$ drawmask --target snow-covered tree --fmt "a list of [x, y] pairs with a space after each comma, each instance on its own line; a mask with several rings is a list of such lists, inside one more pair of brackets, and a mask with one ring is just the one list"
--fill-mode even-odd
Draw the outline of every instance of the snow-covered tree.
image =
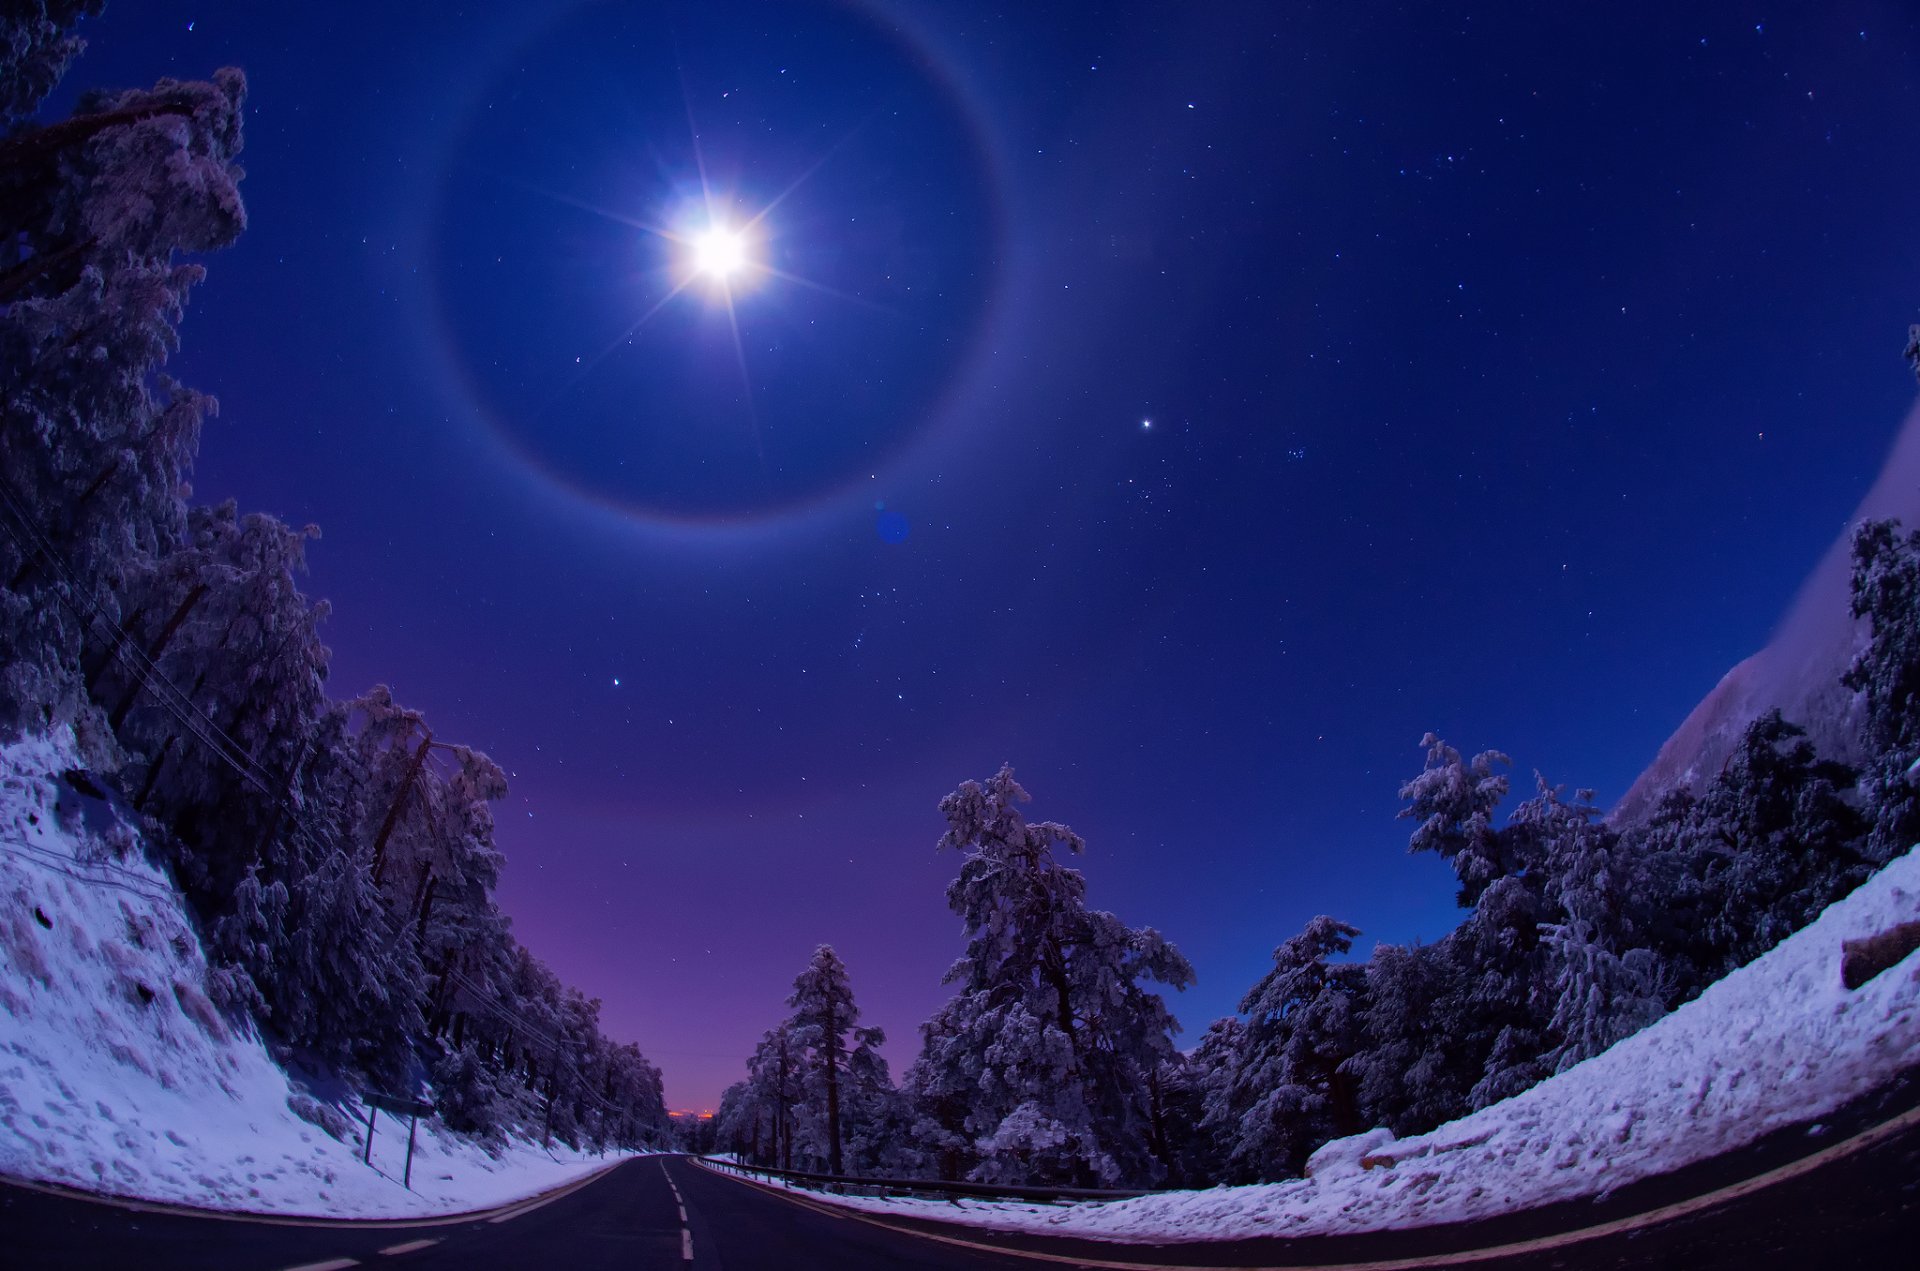
[[765, 1033], [749, 1062], [749, 1085], [755, 1109], [764, 1117], [766, 1135], [765, 1146], [757, 1152], [762, 1161], [790, 1170], [794, 1168], [794, 1143], [798, 1111], [805, 1097], [805, 1058], [803, 1048], [787, 1022]]
[[968, 781], [941, 802], [948, 827], [938, 846], [961, 854], [961, 871], [948, 890], [949, 906], [963, 919], [967, 948], [946, 977], [959, 991], [923, 1028], [925, 1046], [906, 1083], [918, 1111], [917, 1130], [948, 1166], [967, 1164], [979, 1178], [1083, 1182], [1157, 1181], [1167, 1168], [1155, 1155], [1150, 1075], [1173, 1054], [1171, 1035], [1179, 1026], [1146, 981], [1184, 988], [1193, 977], [1187, 960], [1152, 928], [1128, 928], [1111, 914], [1086, 907], [1084, 876], [1057, 860], [1056, 851], [1080, 852], [1083, 841], [1063, 824], [1027, 822], [1018, 807], [1029, 797], [1005, 766], [985, 783]]
[[85, 42], [73, 29], [83, 17], [98, 17], [106, 0], [12, 0], [0, 13], [0, 135], [10, 132], [30, 116], [63, 75], [69, 63], [84, 47]]
[[787, 1004], [794, 1009], [791, 1020], [794, 1036], [808, 1053], [810, 1084], [820, 1091], [819, 1117], [825, 1141], [824, 1162], [828, 1173], [843, 1173], [842, 1094], [848, 1067], [847, 1035], [859, 1018], [847, 969], [831, 945], [822, 945], [817, 948], [806, 969], [797, 977]]
[[1509, 791], [1509, 778], [1496, 768], [1511, 766], [1511, 760], [1499, 751], [1485, 751], [1469, 760], [1430, 732], [1421, 741], [1428, 754], [1423, 772], [1402, 786], [1399, 796], [1409, 804], [1398, 815], [1420, 822], [1410, 838], [1410, 852], [1432, 851], [1452, 866], [1460, 883], [1458, 902], [1464, 907], [1473, 905], [1494, 880], [1520, 872], [1526, 862], [1517, 857], [1515, 836], [1500, 833], [1493, 824], [1494, 813]]
[[1888, 860], [1920, 842], [1920, 782], [1912, 771], [1920, 756], [1920, 532], [1901, 533], [1897, 521], [1881, 520], [1863, 523], [1855, 532], [1852, 546], [1851, 611], [1868, 623], [1870, 639], [1852, 663], [1842, 682], [1862, 695], [1865, 706], [1864, 732], [1869, 756], [1864, 781], [1873, 809], [1873, 825], [1867, 848], [1876, 861]]
[[[111, 624], [124, 615], [119, 591], [126, 577], [174, 548], [185, 533], [183, 492], [210, 400], [159, 373], [177, 343], [176, 325], [203, 270], [177, 256], [211, 251], [231, 243], [246, 223], [237, 185], [245, 79], [228, 69], [206, 84], [163, 80], [151, 90], [85, 96], [72, 119], [42, 126], [23, 125], [0, 139], [0, 515], [0, 721], [17, 726], [71, 721], [104, 742], [84, 694], [80, 668], [116, 643]], [[56, 3], [10, 8], [0, 22], [11, 75], [1, 91], [7, 122], [20, 121], [50, 86], [77, 46], [64, 27], [93, 6]]]
[[1481, 1075], [1481, 1058], [1471, 1052], [1464, 1030], [1456, 1026], [1469, 997], [1472, 978], [1455, 957], [1452, 941], [1410, 946], [1378, 944], [1365, 964], [1366, 983], [1362, 1049], [1351, 1063], [1366, 1123], [1386, 1126], [1400, 1136], [1421, 1132], [1471, 1111], [1470, 1091]]
[[1274, 951], [1274, 967], [1243, 997], [1244, 1030], [1234, 1039], [1235, 1065], [1209, 1110], [1212, 1131], [1227, 1143], [1227, 1176], [1242, 1181], [1269, 1181], [1297, 1173], [1312, 1150], [1331, 1138], [1355, 1132], [1360, 1128], [1357, 1082], [1349, 1063], [1361, 1049], [1365, 979], [1363, 966], [1331, 960], [1350, 951], [1357, 928], [1322, 915]]
[[1547, 1031], [1556, 1044], [1548, 1060], [1559, 1071], [1602, 1051], [1663, 1014], [1668, 979], [1659, 956], [1651, 947], [1644, 910], [1653, 893], [1652, 879], [1642, 859], [1599, 816], [1592, 790], [1580, 790], [1570, 802], [1564, 791], [1537, 777], [1538, 795], [1516, 811], [1514, 822], [1535, 839], [1544, 863], [1548, 907], [1555, 920], [1545, 925], [1551, 1010]]
[[1238, 1119], [1232, 1109], [1236, 1078], [1242, 1066], [1246, 1039], [1246, 1024], [1236, 1015], [1213, 1020], [1191, 1052], [1180, 1057], [1178, 1076], [1171, 1078], [1175, 1091], [1168, 1104], [1185, 1108], [1187, 1135], [1183, 1150], [1176, 1150], [1177, 1165], [1168, 1181], [1173, 1185], [1196, 1186], [1221, 1181], [1228, 1177], [1228, 1160], [1233, 1148]]
[[910, 1113], [906, 1100], [893, 1083], [887, 1061], [880, 1051], [885, 1042], [884, 1032], [876, 1026], [854, 1028], [855, 1046], [848, 1056], [842, 1112], [846, 1138], [845, 1161], [849, 1172], [856, 1175], [895, 1176], [915, 1171], [921, 1165], [912, 1147]]
[[1873, 869], [1865, 818], [1847, 799], [1855, 778], [1847, 766], [1820, 759], [1802, 729], [1772, 711], [1752, 722], [1717, 777], [1697, 796], [1675, 794], [1662, 803], [1647, 834], [1650, 864], [1670, 877], [1675, 907], [1690, 915], [1688, 929], [1668, 932], [1687, 966], [1682, 982], [1689, 993], [1769, 950], [1863, 880]]

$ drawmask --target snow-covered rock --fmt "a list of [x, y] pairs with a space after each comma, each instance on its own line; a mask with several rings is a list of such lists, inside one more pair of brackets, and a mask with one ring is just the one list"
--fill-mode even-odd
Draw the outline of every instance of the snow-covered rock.
[[1867, 633], [1850, 609], [1852, 535], [1867, 519], [1896, 518], [1909, 528], [1920, 527], [1920, 405], [1905, 420], [1874, 483], [1803, 584], [1766, 646], [1730, 669], [1684, 719], [1610, 814], [1617, 824], [1633, 824], [1645, 820], [1668, 791], [1678, 786], [1698, 787], [1719, 770], [1752, 720], [1777, 707], [1788, 720], [1805, 727], [1823, 757], [1851, 762], [1859, 759], [1859, 697], [1841, 686], [1839, 679], [1865, 644]]
[[205, 962], [193, 927], [165, 872], [146, 860], [138, 836], [80, 775], [70, 733], [0, 745], [0, 1174], [127, 1196], [239, 1210], [340, 1216], [401, 1217], [490, 1207], [556, 1187], [609, 1161], [515, 1141], [497, 1156], [428, 1120], [421, 1121], [409, 1191], [401, 1186], [406, 1127], [384, 1114], [377, 1118], [371, 1165], [362, 1162], [367, 1110], [355, 1099], [302, 1088], [277, 1066], [257, 1035], [233, 1028], [204, 996]]
[[918, 1200], [824, 1197], [837, 1203], [992, 1227], [1106, 1239], [1166, 1241], [1336, 1234], [1457, 1222], [1601, 1193], [1742, 1147], [1776, 1130], [1820, 1118], [1920, 1062], [1920, 952], [1912, 953], [1853, 992], [1841, 984], [1842, 945], [1920, 918], [1920, 851], [1917, 847], [1760, 959], [1715, 983], [1699, 998], [1615, 1046], [1521, 1094], [1425, 1134], [1396, 1141], [1382, 1129], [1326, 1145], [1312, 1158], [1309, 1177], [1275, 1184], [1168, 1193], [1124, 1201], [1052, 1207], [971, 1201], [965, 1208]]

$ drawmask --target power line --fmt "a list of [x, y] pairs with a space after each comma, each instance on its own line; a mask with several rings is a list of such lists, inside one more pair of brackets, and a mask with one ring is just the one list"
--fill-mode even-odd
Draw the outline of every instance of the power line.
[[[338, 851], [336, 846], [323, 842], [307, 828], [294, 801], [274, 787], [273, 774], [164, 675], [158, 665], [88, 591], [27, 514], [11, 482], [0, 477], [0, 498], [12, 524], [0, 523], [28, 559], [41, 558], [68, 585], [51, 588], [57, 601], [83, 623], [93, 626], [108, 637], [109, 647], [138, 681], [187, 733], [207, 746], [220, 761], [264, 795], [288, 821], [295, 836], [315, 851]], [[572, 1075], [578, 1091], [604, 1108], [617, 1112], [623, 1109], [593, 1091], [576, 1068], [560, 1056], [560, 1042], [545, 1035], [464, 975], [450, 967], [447, 975], [475, 995], [486, 1008], [513, 1021], [548, 1045], [555, 1065]], [[381, 904], [367, 911], [385, 926], [387, 938], [399, 938], [405, 929]], [[123, 884], [81, 878], [136, 891]], [[50, 867], [67, 874], [58, 864], [43, 862]]]
[[[181, 899], [181, 893], [140, 875], [134, 871], [120, 869], [103, 862], [90, 862], [19, 840], [0, 839], [0, 846], [13, 851], [40, 866], [81, 882], [125, 891], [159, 903], [172, 903]], [[76, 872], [67, 865], [89, 868], [107, 869], [124, 874], [138, 881], [130, 883]]]

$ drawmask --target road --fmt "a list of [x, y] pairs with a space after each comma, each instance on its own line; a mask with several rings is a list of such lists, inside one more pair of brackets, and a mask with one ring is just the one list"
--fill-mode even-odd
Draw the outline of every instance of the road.
[[141, 1271], [256, 1271], [365, 1265], [404, 1271], [494, 1268], [533, 1271], [751, 1271], [756, 1268], [938, 1269], [1035, 1268], [1035, 1262], [953, 1248], [913, 1235], [823, 1213], [697, 1166], [686, 1158], [662, 1156], [629, 1160], [576, 1191], [510, 1218], [427, 1226], [306, 1226], [227, 1221], [183, 1214], [145, 1212], [17, 1187], [0, 1187], [0, 1264], [15, 1269], [137, 1268]]
[[[1144, 1246], [1004, 1236], [949, 1224], [884, 1225], [712, 1171], [682, 1156], [631, 1159], [577, 1189], [520, 1212], [427, 1225], [289, 1225], [128, 1210], [114, 1205], [0, 1184], [0, 1263], [10, 1268], [278, 1271], [339, 1271], [357, 1265], [405, 1271], [601, 1271], [881, 1271], [894, 1268], [965, 1269], [1081, 1266], [1366, 1267], [1468, 1266], [1487, 1271], [1651, 1271], [1666, 1268], [1766, 1271], [1907, 1265], [1920, 1240], [1920, 1119], [1898, 1133], [1816, 1169], [1664, 1222], [1634, 1224], [1632, 1202], [1568, 1205], [1485, 1223], [1320, 1240], [1260, 1240], [1196, 1246]], [[1567, 1240], [1567, 1232], [1625, 1220], [1626, 1228], [1595, 1238]]]

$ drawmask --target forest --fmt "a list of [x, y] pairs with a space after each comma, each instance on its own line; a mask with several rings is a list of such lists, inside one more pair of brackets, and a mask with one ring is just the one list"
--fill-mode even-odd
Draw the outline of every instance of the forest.
[[[499, 764], [447, 739], [380, 685], [348, 698], [329, 693], [324, 606], [300, 589], [312, 527], [192, 499], [192, 465], [216, 399], [165, 373], [205, 257], [246, 230], [238, 167], [247, 84], [241, 72], [82, 99], [69, 119], [35, 121], [78, 45], [69, 30], [98, 0], [71, 0], [0, 20], [0, 220], [0, 730], [12, 735], [71, 727], [94, 779], [132, 811], [194, 905], [221, 1009], [258, 1027], [284, 1062], [348, 1075], [370, 1091], [428, 1091], [448, 1126], [481, 1136], [550, 1135], [577, 1146], [654, 1147], [669, 1140], [659, 1072], [637, 1047], [604, 1036], [597, 1002], [565, 984], [515, 937], [494, 896], [501, 870], [492, 809], [508, 788]], [[1278, 942], [1270, 969], [1186, 1049], [1164, 993], [1190, 984], [1194, 969], [1166, 937], [1094, 907], [1076, 860], [1087, 846], [1066, 824], [1027, 821], [1012, 768], [961, 785], [941, 802], [941, 849], [958, 862], [946, 899], [966, 937], [946, 977], [954, 993], [922, 1026], [917, 1055], [895, 1082], [877, 1029], [862, 1026], [850, 970], [827, 944], [813, 955], [716, 1116], [718, 1148], [764, 1164], [844, 1174], [1115, 1187], [1190, 1187], [1288, 1178], [1322, 1143], [1378, 1125], [1411, 1135], [1510, 1096], [1611, 1046], [1774, 946], [1916, 841], [1920, 809], [1909, 775], [1920, 752], [1920, 533], [1873, 521], [1855, 534], [1851, 607], [1865, 638], [1843, 684], [1854, 695], [1857, 755], [1818, 754], [1801, 722], [1771, 712], [1752, 723], [1722, 770], [1630, 824], [1608, 820], [1592, 794], [1538, 776], [1515, 802], [1510, 759], [1425, 737], [1423, 767], [1399, 788], [1413, 853], [1434, 853], [1454, 871], [1461, 920], [1443, 939], [1352, 956], [1360, 930], [1328, 915]]]
[[859, 1016], [846, 966], [824, 945], [794, 983], [792, 1015], [767, 1032], [718, 1114], [719, 1146], [764, 1166], [873, 1176], [1141, 1188], [1264, 1182], [1295, 1176], [1323, 1143], [1379, 1126], [1409, 1137], [1514, 1095], [1627, 1037], [1778, 944], [1915, 842], [1920, 816], [1909, 774], [1920, 751], [1920, 536], [1883, 521], [1864, 524], [1853, 539], [1852, 608], [1871, 634], [1843, 681], [1857, 696], [1864, 761], [1856, 767], [1819, 756], [1803, 728], [1771, 711], [1748, 726], [1724, 767], [1698, 790], [1675, 787], [1641, 823], [1610, 823], [1585, 789], [1570, 793], [1536, 774], [1533, 795], [1509, 808], [1511, 760], [1492, 750], [1469, 757], [1429, 733], [1423, 769], [1399, 788], [1412, 851], [1436, 853], [1455, 873], [1461, 922], [1433, 944], [1378, 945], [1364, 961], [1350, 957], [1360, 930], [1320, 915], [1273, 950], [1273, 966], [1187, 1050], [1157, 985], [1177, 990], [1192, 982], [1192, 967], [1161, 934], [1088, 907], [1084, 874], [1065, 863], [1086, 846], [1065, 824], [1026, 822], [1012, 769], [961, 786], [940, 804], [948, 828], [938, 845], [961, 858], [947, 897], [968, 938], [946, 979], [957, 991], [922, 1027], [923, 1050], [894, 1087]]
[[668, 1135], [659, 1072], [634, 1045], [614, 1044], [600, 1031], [598, 1002], [565, 985], [514, 937], [493, 896], [501, 867], [491, 807], [507, 790], [501, 767], [476, 750], [437, 737], [424, 717], [378, 686], [347, 700], [328, 695], [325, 608], [300, 590], [306, 546], [320, 531], [226, 504], [195, 505], [190, 480], [202, 430], [218, 402], [164, 373], [184, 311], [206, 268], [188, 260], [230, 245], [247, 226], [239, 185], [246, 78], [231, 68], [204, 82], [161, 81], [151, 89], [83, 96], [70, 119], [36, 124], [33, 116], [80, 47], [72, 23], [101, 9], [97, 0], [73, 0], [0, 18], [0, 222], [0, 583], [0, 728], [10, 734], [72, 727], [90, 774], [125, 802], [193, 905], [213, 971], [210, 996], [234, 1018], [253, 1020], [286, 1063], [349, 1076], [369, 1090], [399, 1095], [429, 1086], [447, 1125], [470, 1133], [554, 1135], [576, 1146], [656, 1146]]

